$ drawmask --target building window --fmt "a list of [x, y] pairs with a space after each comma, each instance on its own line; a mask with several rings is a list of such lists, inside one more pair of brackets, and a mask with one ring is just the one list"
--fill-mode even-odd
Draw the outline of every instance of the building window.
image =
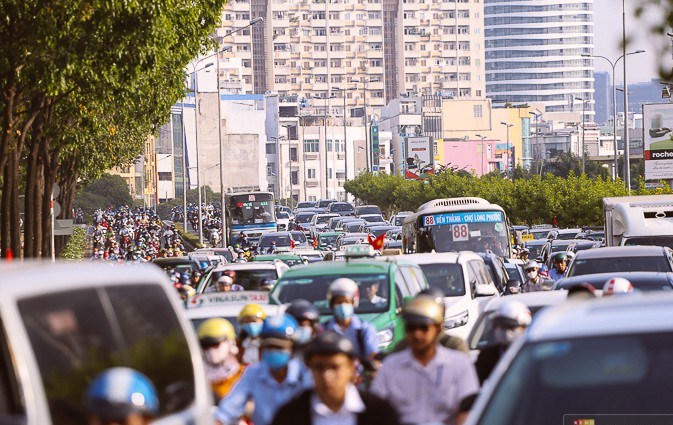
[[271, 155], [276, 154], [276, 148], [275, 143], [267, 143], [266, 146], [266, 154], [270, 154]]
[[163, 181], [171, 181], [172, 179], [172, 173], [170, 172], [158, 172], [158, 180]]
[[332, 139], [328, 139], [326, 140], [327, 152], [332, 152], [333, 150], [333, 143]]
[[275, 164], [276, 163], [268, 163], [266, 169], [267, 167], [267, 176], [272, 176], [274, 174], [273, 172]]
[[473, 114], [475, 118], [481, 118], [483, 113], [481, 104], [477, 105], [474, 105], [473, 108]]
[[291, 174], [291, 184], [296, 185], [300, 184], [299, 183], [298, 175], [298, 171], [292, 171]]
[[313, 202], [317, 201], [317, 197], [315, 196], [308, 196], [308, 200], [309, 202]]
[[333, 177], [333, 170], [332, 168], [328, 168], [328, 179], [332, 179]]
[[316, 153], [320, 151], [319, 146], [319, 140], [315, 139], [306, 139], [308, 140], [304, 140], [304, 152], [309, 153]]
[[298, 159], [297, 149], [296, 147], [292, 147], [291, 149], [290, 147], [290, 160], [294, 162], [299, 160]]
[[310, 179], [316, 179], [316, 169], [307, 169], [307, 178]]

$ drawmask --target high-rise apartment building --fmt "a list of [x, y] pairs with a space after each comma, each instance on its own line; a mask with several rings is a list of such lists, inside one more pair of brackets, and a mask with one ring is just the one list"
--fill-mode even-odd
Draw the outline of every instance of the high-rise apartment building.
[[608, 118], [613, 116], [612, 101], [612, 87], [609, 73], [605, 72], [594, 72], [595, 82], [595, 121], [600, 124], [608, 123]]
[[[233, 46], [223, 57], [241, 58], [246, 91], [261, 94], [271, 90], [281, 95], [297, 95], [311, 99], [339, 98], [330, 102], [329, 115], [342, 115], [344, 92], [336, 89], [346, 88], [346, 108], [351, 117], [362, 116], [362, 108], [365, 101], [368, 108], [381, 107], [401, 94], [440, 92], [453, 97], [481, 97], [485, 95], [483, 28], [483, 3], [477, 0], [232, 0], [223, 9], [222, 26], [218, 31], [223, 46]], [[309, 100], [317, 115], [324, 112], [326, 102]], [[230, 32], [249, 24], [251, 20], [262, 16], [264, 21], [234, 33]]]
[[484, 0], [486, 57], [486, 86], [487, 96], [493, 99], [494, 103], [543, 103], [547, 112], [582, 112], [582, 102], [575, 99], [587, 100], [585, 108], [589, 120], [593, 115], [594, 82], [592, 58], [581, 56], [593, 54], [593, 0], [557, 0], [553, 2], [546, 0]]

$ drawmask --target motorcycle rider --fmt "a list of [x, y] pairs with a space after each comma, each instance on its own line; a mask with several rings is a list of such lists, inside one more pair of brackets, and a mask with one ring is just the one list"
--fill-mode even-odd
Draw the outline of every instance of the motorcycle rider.
[[233, 325], [227, 320], [222, 318], [211, 318], [201, 323], [197, 329], [197, 333], [203, 353], [207, 378], [216, 397], [216, 401], [218, 401], [228, 394], [233, 386], [238, 382], [243, 373], [245, 367], [240, 364], [236, 358], [236, 355], [238, 351], [235, 340], [235, 333]]
[[372, 384], [371, 391], [396, 407], [402, 424], [460, 424], [466, 415], [459, 411], [460, 402], [467, 396], [476, 393], [479, 387], [476, 372], [468, 355], [442, 346], [437, 341], [441, 333], [444, 320], [444, 311], [432, 296], [419, 295], [404, 307], [402, 314], [407, 342], [410, 347], [400, 352], [391, 354], [387, 357]]
[[532, 320], [532, 316], [530, 311], [526, 305], [514, 299], [508, 299], [502, 303], [498, 307], [493, 318], [494, 328], [494, 344], [488, 347], [482, 348], [475, 364], [477, 374], [481, 384], [489, 377], [502, 355], [516, 338], [521, 335], [530, 324]]
[[297, 326], [296, 322], [290, 315], [285, 314], [278, 316], [273, 316], [265, 319], [261, 333], [262, 343], [262, 361], [248, 367], [239, 381], [228, 395], [220, 401], [215, 416], [217, 423], [226, 425], [238, 423], [239, 418], [243, 415], [246, 405], [251, 400], [254, 404], [254, 412], [252, 416], [252, 422], [256, 425], [269, 425], [278, 409], [294, 397], [312, 386], [311, 376], [301, 361], [292, 357], [292, 350], [294, 346], [294, 336]]
[[304, 299], [294, 299], [286, 309], [286, 313], [293, 317], [297, 321], [298, 325], [297, 331], [295, 336], [295, 340], [300, 349], [308, 343], [320, 332], [321, 328], [319, 322], [319, 311], [311, 302]]
[[159, 412], [159, 401], [155, 387], [145, 375], [133, 369], [122, 367], [116, 367], [107, 370], [96, 377], [90, 385], [85, 396], [85, 401], [89, 425], [106, 425], [110, 424], [127, 425], [144, 425], [152, 423]]
[[568, 259], [568, 255], [564, 252], [560, 252], [552, 255], [552, 268], [549, 273], [549, 277], [556, 282], [565, 276], [567, 269]]
[[540, 275], [540, 264], [535, 261], [530, 261], [524, 266], [524, 270], [526, 274], [526, 279], [522, 288], [523, 292], [535, 292], [539, 291], [548, 290], [553, 286], [553, 282], [551, 279], [544, 277]]
[[256, 363], [260, 360], [259, 355], [259, 350], [261, 343], [260, 335], [264, 321], [267, 317], [266, 312], [257, 304], [247, 304], [241, 311], [238, 316], [238, 321], [241, 327], [237, 344], [239, 350], [238, 357], [239, 361], [244, 364], [249, 364]]

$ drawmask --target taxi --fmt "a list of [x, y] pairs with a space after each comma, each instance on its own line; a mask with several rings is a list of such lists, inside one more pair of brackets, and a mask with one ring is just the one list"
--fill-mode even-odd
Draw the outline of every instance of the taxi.
[[252, 303], [260, 305], [269, 317], [281, 313], [282, 306], [276, 305], [269, 304], [269, 291], [233, 291], [231, 292], [216, 292], [200, 294], [195, 295], [187, 300], [185, 304], [185, 312], [187, 317], [192, 323], [195, 329], [204, 321], [211, 318], [224, 318], [231, 322], [234, 327], [237, 335], [239, 330], [238, 316], [241, 310], [247, 305]]
[[322, 232], [317, 234], [317, 249], [322, 250], [320, 251], [328, 250], [328, 247], [336, 247], [337, 240], [344, 232]]
[[234, 271], [236, 275], [235, 284], [240, 285], [246, 290], [250, 290], [254, 291], [274, 284], [285, 271], [289, 269], [288, 265], [277, 259], [271, 262], [266, 262], [256, 261], [240, 263], [224, 264], [212, 269], [200, 279], [196, 289], [197, 294], [205, 293], [215, 291], [216, 284], [219, 278], [228, 270]]
[[100, 263], [49, 263], [24, 261], [0, 265], [0, 418], [0, 424], [42, 425], [86, 423], [87, 415], [83, 401], [85, 392], [93, 377], [114, 366], [127, 366], [142, 372], [151, 380], [161, 397], [157, 423], [179, 423], [212, 424], [212, 395], [206, 380], [199, 344], [190, 323], [186, 319], [176, 293], [161, 269], [146, 265], [113, 266]]
[[258, 255], [254, 257], [253, 262], [272, 262], [277, 260], [281, 261], [288, 266], [291, 267], [298, 265], [304, 264], [303, 259], [299, 256], [295, 254], [289, 253], [281, 253], [277, 254], [266, 254]]
[[360, 300], [355, 312], [360, 318], [373, 324], [377, 330], [379, 347], [383, 352], [390, 352], [397, 343], [404, 338], [404, 328], [399, 314], [405, 302], [427, 287], [428, 283], [420, 267], [414, 263], [403, 258], [387, 258], [384, 262], [373, 259], [375, 252], [369, 244], [350, 247], [345, 252], [345, 262], [325, 262], [293, 267], [282, 276], [270, 294], [272, 304], [286, 304], [301, 298], [312, 302], [320, 312], [323, 321], [333, 317], [326, 296], [329, 285], [336, 279], [344, 277], [354, 280], [359, 286]]

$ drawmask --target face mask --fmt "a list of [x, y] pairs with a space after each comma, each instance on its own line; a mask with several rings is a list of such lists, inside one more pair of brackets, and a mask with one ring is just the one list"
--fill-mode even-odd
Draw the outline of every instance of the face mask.
[[215, 365], [223, 363], [228, 357], [230, 353], [230, 347], [228, 342], [222, 342], [218, 347], [208, 348], [204, 353], [205, 360], [209, 363]]
[[531, 279], [535, 279], [537, 277], [538, 273], [538, 272], [534, 270], [526, 273], [527, 276]]
[[496, 342], [501, 345], [508, 346], [523, 332], [518, 330], [512, 329], [507, 329], [499, 327], [494, 328], [494, 337]]
[[287, 366], [291, 357], [290, 353], [286, 351], [282, 350], [271, 349], [267, 349], [262, 352], [262, 361], [268, 365], [272, 370], [277, 370]]
[[351, 304], [347, 303], [343, 303], [335, 306], [334, 307], [334, 312], [335, 316], [339, 319], [348, 319], [352, 317], [354, 313], [354, 306]]
[[247, 323], [242, 325], [242, 329], [250, 336], [254, 338], [254, 337], [258, 337], [261, 332], [263, 324], [258, 322], [253, 322], [251, 323]]
[[295, 336], [297, 343], [302, 344], [309, 342], [312, 337], [312, 333], [313, 329], [311, 327], [303, 326], [299, 326], [295, 332]]

